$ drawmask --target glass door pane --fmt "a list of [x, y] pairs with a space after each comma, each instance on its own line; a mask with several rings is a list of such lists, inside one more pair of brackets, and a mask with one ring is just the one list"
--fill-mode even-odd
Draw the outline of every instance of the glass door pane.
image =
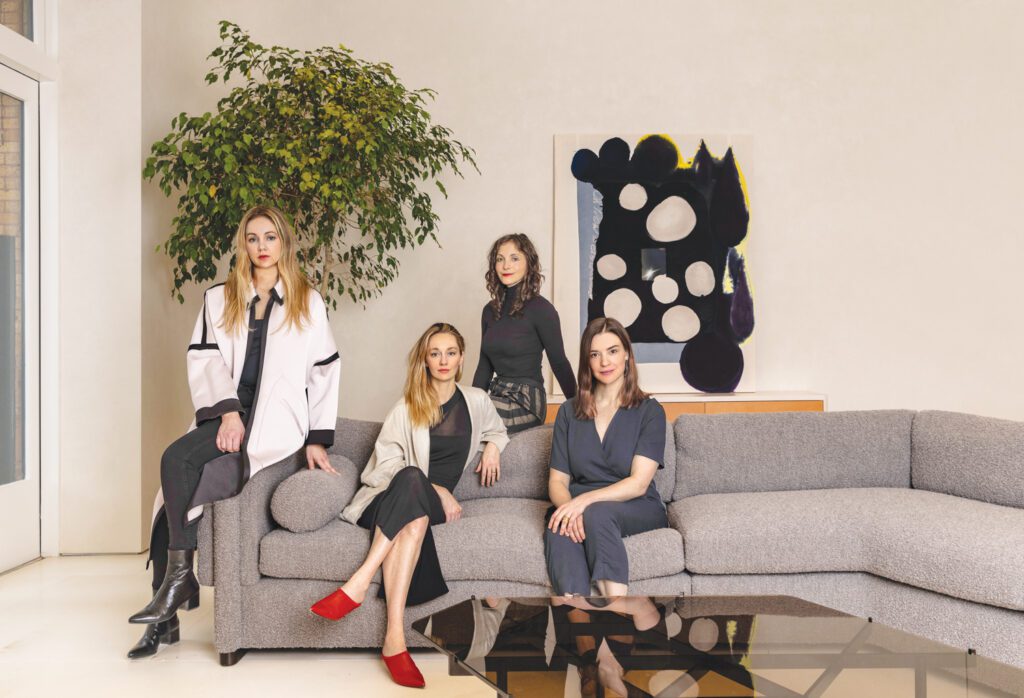
[[0, 94], [0, 397], [0, 486], [25, 479], [24, 420], [25, 405], [24, 394], [25, 374], [24, 347], [24, 232], [22, 223], [23, 193], [22, 179], [24, 106], [22, 102], [6, 94]]

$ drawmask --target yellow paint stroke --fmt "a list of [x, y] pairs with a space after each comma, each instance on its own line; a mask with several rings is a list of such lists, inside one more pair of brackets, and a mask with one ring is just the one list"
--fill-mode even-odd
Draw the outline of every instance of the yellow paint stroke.
[[751, 669], [751, 662], [749, 650], [753, 648], [757, 632], [758, 616], [754, 615], [751, 621], [751, 625], [749, 635], [747, 639], [748, 654], [744, 654], [739, 663], [749, 672], [752, 684], [751, 686], [755, 695], [759, 692], [756, 685], [758, 677]]

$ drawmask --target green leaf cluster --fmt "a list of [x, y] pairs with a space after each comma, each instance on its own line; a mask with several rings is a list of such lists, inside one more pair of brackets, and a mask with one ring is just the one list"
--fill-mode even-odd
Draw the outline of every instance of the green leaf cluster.
[[429, 89], [409, 90], [397, 79], [390, 64], [364, 62], [343, 46], [306, 51], [256, 44], [237, 24], [220, 22], [221, 45], [208, 56], [216, 63], [206, 76], [206, 83], [241, 81], [217, 105], [216, 112], [193, 116], [183, 112], [172, 120], [170, 133], [153, 144], [142, 174], [146, 180], [156, 180], [166, 197], [179, 193], [172, 233], [162, 247], [175, 263], [173, 295], [183, 303], [182, 286], [214, 279], [217, 261], [233, 252], [233, 236], [243, 212], [255, 204], [273, 204], [287, 213], [295, 224], [300, 262], [332, 308], [346, 295], [358, 303], [378, 294], [398, 275], [397, 250], [435, 241], [438, 221], [428, 191], [434, 186], [447, 197], [441, 177], [446, 171], [461, 176], [466, 163], [476, 169], [472, 150], [453, 138], [451, 130], [433, 123], [424, 105], [436, 95]]

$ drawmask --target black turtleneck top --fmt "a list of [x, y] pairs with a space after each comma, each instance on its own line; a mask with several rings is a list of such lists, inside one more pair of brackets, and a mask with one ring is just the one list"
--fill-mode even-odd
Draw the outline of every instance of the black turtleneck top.
[[523, 305], [521, 317], [512, 317], [509, 312], [521, 286], [517, 285], [505, 291], [500, 318], [496, 319], [490, 304], [485, 305], [482, 315], [482, 336], [480, 358], [473, 382], [474, 387], [487, 389], [493, 375], [516, 382], [527, 382], [542, 387], [542, 352], [546, 351], [550, 365], [566, 397], [570, 398], [576, 395], [576, 382], [570, 363], [565, 356], [558, 313], [548, 300], [538, 295]]

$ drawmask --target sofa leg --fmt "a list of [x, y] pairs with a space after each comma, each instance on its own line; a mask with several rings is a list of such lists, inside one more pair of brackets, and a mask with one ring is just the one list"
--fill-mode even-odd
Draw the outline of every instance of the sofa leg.
[[220, 661], [220, 665], [224, 667], [229, 667], [238, 663], [242, 657], [246, 654], [248, 650], [243, 648], [244, 649], [239, 649], [233, 652], [219, 654]]

